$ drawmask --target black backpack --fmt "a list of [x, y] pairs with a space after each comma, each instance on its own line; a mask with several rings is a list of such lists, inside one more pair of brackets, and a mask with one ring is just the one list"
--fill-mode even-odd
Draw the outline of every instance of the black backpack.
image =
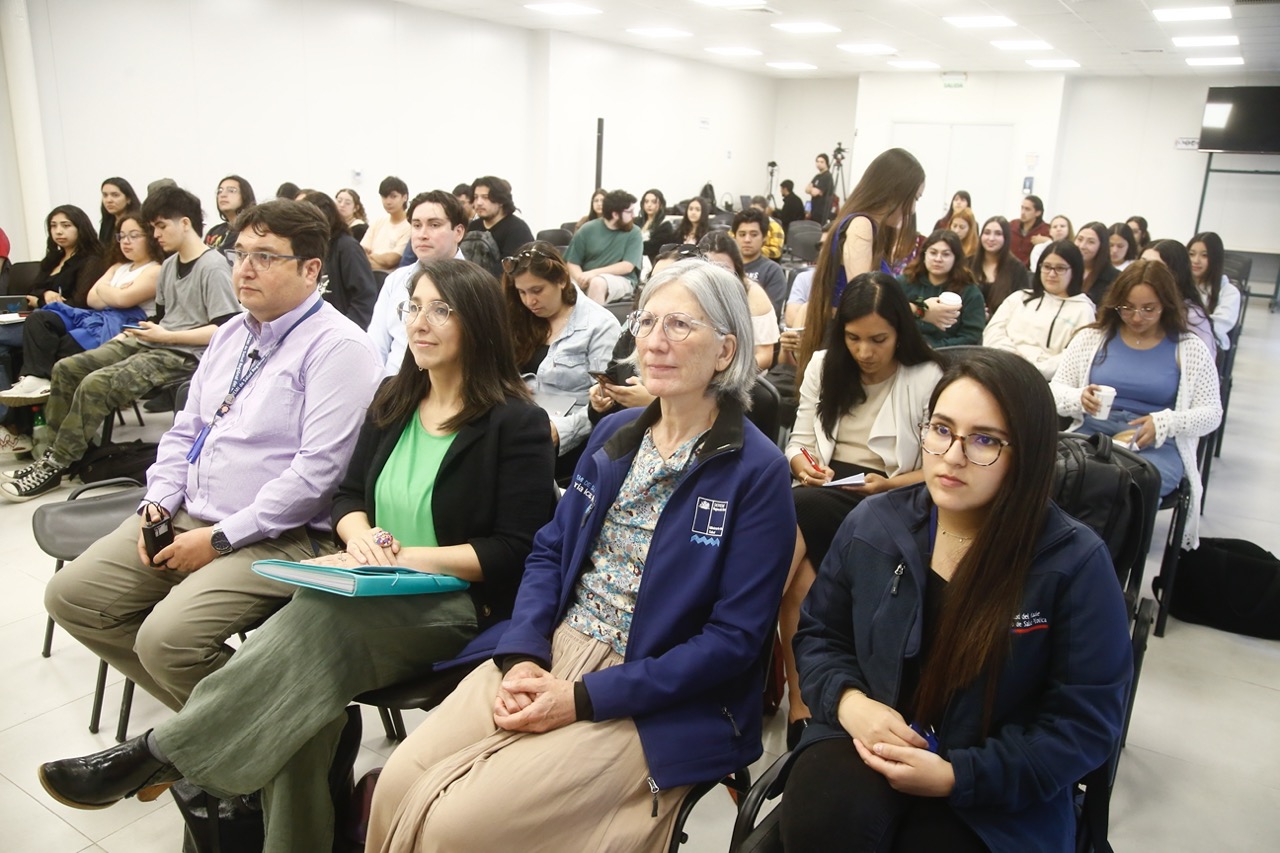
[[145, 484], [147, 470], [156, 462], [158, 446], [155, 442], [135, 441], [120, 443], [112, 442], [87, 450], [75, 470], [83, 483], [92, 483], [120, 477], [130, 478], [141, 484]]
[[484, 227], [475, 230], [467, 231], [459, 245], [459, 250], [466, 260], [476, 264], [492, 274], [497, 279], [501, 279], [503, 272], [501, 264], [501, 253], [494, 237]]
[[1064, 511], [1092, 528], [1106, 543], [1119, 577], [1127, 580], [1129, 590], [1136, 591], [1151, 540], [1154, 523], [1160, 500], [1160, 476], [1154, 466], [1138, 454], [1116, 445], [1105, 435], [1086, 436], [1065, 432], [1059, 434], [1052, 498]]
[[1177, 619], [1239, 634], [1274, 640], [1280, 639], [1280, 561], [1270, 552], [1251, 542], [1235, 539], [1201, 538], [1199, 548], [1183, 553], [1179, 560], [1170, 612]]

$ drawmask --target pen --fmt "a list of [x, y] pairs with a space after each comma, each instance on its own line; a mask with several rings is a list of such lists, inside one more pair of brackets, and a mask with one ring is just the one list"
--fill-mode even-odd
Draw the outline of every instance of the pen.
[[801, 450], [806, 459], [812, 467], [820, 473], [824, 470], [820, 464], [816, 460], [807, 449], [802, 447]]

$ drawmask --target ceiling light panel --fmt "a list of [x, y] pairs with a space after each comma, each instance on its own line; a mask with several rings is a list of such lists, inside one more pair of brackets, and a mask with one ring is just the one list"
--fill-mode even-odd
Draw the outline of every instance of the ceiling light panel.
[[963, 29], [1006, 28], [1017, 26], [1012, 20], [1003, 16], [962, 16], [960, 17], [944, 17], [943, 20], [955, 27]]
[[1156, 20], [1163, 22], [1202, 21], [1209, 20], [1228, 20], [1232, 17], [1230, 8], [1225, 6], [1215, 6], [1211, 7], [1193, 7], [1154, 9], [1152, 13]]
[[837, 45], [838, 49], [852, 54], [873, 56], [880, 55], [892, 55], [898, 52], [895, 48], [884, 44], [874, 43], [848, 43]]
[[570, 2], [556, 2], [548, 3], [527, 4], [524, 8], [533, 11], [548, 15], [565, 17], [576, 16], [583, 16], [601, 14], [602, 10], [592, 7]]
[[1234, 35], [1226, 35], [1222, 36], [1194, 36], [1174, 37], [1172, 40], [1175, 46], [1185, 48], [1208, 47], [1239, 46], [1239, 38]]
[[1244, 59], [1237, 56], [1235, 57], [1195, 57], [1186, 59], [1187, 65], [1196, 67], [1219, 66], [1235, 66], [1244, 65]]
[[793, 34], [825, 34], [842, 32], [839, 28], [826, 23], [808, 21], [810, 22], [784, 22], [771, 24], [772, 28]]
[[1036, 51], [1051, 50], [1052, 46], [1047, 42], [1040, 40], [997, 40], [991, 42], [992, 46], [1004, 51]]

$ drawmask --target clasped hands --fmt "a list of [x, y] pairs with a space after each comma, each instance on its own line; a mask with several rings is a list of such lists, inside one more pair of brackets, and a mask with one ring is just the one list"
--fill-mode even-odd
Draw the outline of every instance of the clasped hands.
[[853, 738], [857, 753], [867, 766], [884, 776], [893, 789], [914, 796], [943, 797], [949, 795], [954, 787], [955, 779], [952, 765], [940, 756], [928, 750], [926, 740], [911, 727], [896, 710], [867, 696], [859, 691], [847, 690], [841, 700], [838, 711], [840, 724]]
[[494, 723], [498, 728], [510, 731], [541, 733], [560, 728], [576, 721], [576, 713], [573, 682], [555, 677], [532, 661], [522, 661], [512, 668], [503, 678], [494, 701]]

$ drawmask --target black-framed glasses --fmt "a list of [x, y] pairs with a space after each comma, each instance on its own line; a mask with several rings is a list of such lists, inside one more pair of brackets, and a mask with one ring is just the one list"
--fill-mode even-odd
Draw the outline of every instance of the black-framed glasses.
[[279, 254], [264, 252], [246, 252], [235, 249], [224, 249], [223, 254], [236, 266], [244, 264], [256, 272], [262, 272], [266, 270], [277, 261], [286, 260], [302, 261], [307, 259], [300, 256]]
[[1140, 314], [1144, 317], [1150, 317], [1162, 312], [1162, 305], [1137, 307], [1126, 305], [1120, 305], [1116, 309], [1119, 314], [1123, 317], [1131, 317], [1136, 314]]
[[445, 326], [454, 310], [448, 304], [440, 300], [434, 300], [422, 305], [409, 301], [402, 302], [397, 307], [397, 313], [401, 320], [407, 325], [411, 324], [419, 315], [423, 316], [430, 325], [437, 326]]
[[130, 232], [119, 232], [116, 236], [117, 241], [123, 243], [136, 241], [144, 239], [145, 235], [139, 231], [132, 231]]
[[999, 458], [1004, 447], [1010, 446], [1010, 442], [997, 437], [981, 433], [959, 434], [944, 424], [927, 422], [920, 425], [922, 448], [924, 452], [937, 456], [945, 455], [957, 440], [961, 440], [963, 453], [970, 463], [983, 467], [993, 465]]
[[664, 315], [660, 318], [650, 311], [637, 311], [628, 316], [628, 328], [636, 339], [647, 337], [660, 322], [666, 336], [670, 341], [679, 342], [686, 340], [696, 327], [706, 327], [721, 336], [729, 333], [708, 323], [698, 320], [683, 312], [675, 312]]
[[520, 261], [540, 258], [548, 260], [559, 260], [558, 256], [540, 249], [532, 248], [519, 250], [515, 255], [502, 258], [501, 263], [503, 269], [505, 273], [510, 274], [514, 273]]
[[1058, 276], [1069, 275], [1072, 268], [1068, 265], [1060, 265], [1043, 263], [1040, 268], [1043, 274]]

